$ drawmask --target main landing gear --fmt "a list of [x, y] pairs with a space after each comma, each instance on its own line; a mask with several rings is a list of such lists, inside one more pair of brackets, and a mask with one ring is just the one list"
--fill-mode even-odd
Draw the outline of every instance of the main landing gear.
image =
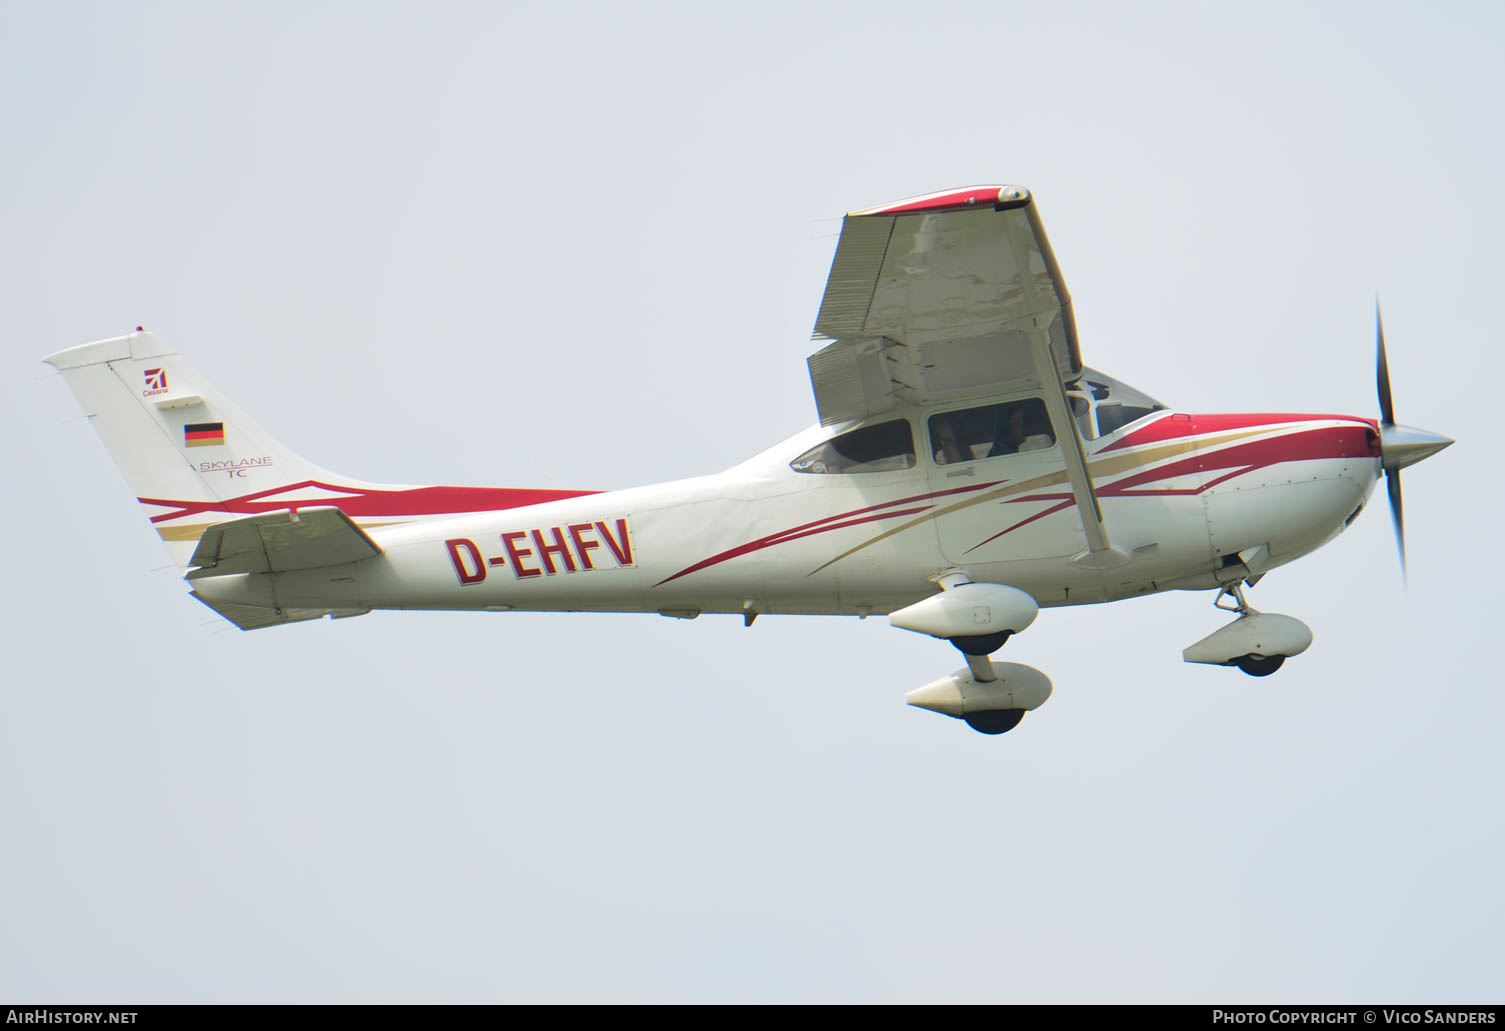
[[1247, 655], [1235, 660], [1235, 664], [1246, 674], [1257, 677], [1269, 676], [1281, 668], [1285, 661], [1286, 656], [1282, 655], [1262, 657], [1251, 655]]
[[1006, 630], [994, 634], [950, 637], [949, 641], [966, 656], [987, 656], [1001, 649], [1013, 632]]
[[[987, 657], [1033, 622], [1039, 608], [1033, 598], [1018, 589], [998, 584], [973, 583], [963, 570], [949, 570], [937, 579], [943, 592], [890, 614], [890, 624], [947, 641], [963, 653], [967, 666], [905, 695], [907, 703], [962, 720], [982, 734], [999, 735], [1017, 727], [1027, 712], [1043, 705], [1053, 692], [1050, 680], [1042, 671], [1021, 664], [993, 661]], [[1305, 623], [1286, 615], [1258, 612], [1245, 600], [1242, 582], [1224, 586], [1213, 602], [1217, 609], [1238, 614], [1233, 622], [1184, 650], [1185, 661], [1234, 667], [1253, 677], [1266, 677], [1278, 671], [1288, 659], [1308, 649], [1313, 637]]]
[[[1260, 612], [1252, 608], [1245, 599], [1242, 584], [1237, 582], [1222, 588], [1214, 601], [1215, 608], [1240, 614], [1235, 621], [1185, 649], [1183, 655], [1184, 661], [1216, 665], [1235, 666], [1248, 675], [1259, 677], [1269, 676], [1281, 668], [1287, 658], [1304, 652], [1312, 643], [1312, 632], [1303, 622], [1288, 616]], [[1233, 604], [1225, 604], [1225, 599], [1230, 599]]]
[[960, 719], [979, 732], [995, 736], [1016, 728], [1027, 711], [1040, 707], [1049, 697], [1053, 688], [1048, 677], [1038, 670], [1021, 664], [991, 661], [988, 656], [1003, 646], [1012, 635], [1028, 627], [1038, 612], [1038, 604], [1027, 593], [1002, 584], [973, 583], [964, 571], [950, 569], [937, 578], [943, 592], [890, 614], [890, 624], [951, 642], [966, 657], [967, 667], [906, 694], [906, 703]]

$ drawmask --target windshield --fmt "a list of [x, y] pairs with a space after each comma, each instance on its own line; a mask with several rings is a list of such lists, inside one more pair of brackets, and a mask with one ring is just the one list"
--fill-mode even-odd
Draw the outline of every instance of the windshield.
[[1152, 413], [1167, 408], [1164, 404], [1126, 384], [1091, 368], [1084, 368], [1081, 378], [1068, 386], [1068, 394], [1074, 416], [1084, 439], [1089, 440], [1112, 433]]

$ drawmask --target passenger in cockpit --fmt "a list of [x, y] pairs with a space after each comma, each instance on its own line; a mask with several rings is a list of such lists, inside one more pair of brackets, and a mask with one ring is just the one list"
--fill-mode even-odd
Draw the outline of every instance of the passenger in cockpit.
[[933, 418], [931, 425], [934, 442], [938, 447], [934, 457], [938, 464], [954, 464], [971, 460], [969, 449], [965, 449], [957, 439], [951, 420], [951, 412]]

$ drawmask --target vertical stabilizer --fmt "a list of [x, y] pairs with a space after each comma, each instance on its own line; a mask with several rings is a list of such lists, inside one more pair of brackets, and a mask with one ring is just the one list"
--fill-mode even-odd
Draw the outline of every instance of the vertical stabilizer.
[[593, 491], [513, 488], [385, 485], [353, 480], [314, 466], [275, 441], [156, 336], [140, 330], [129, 335], [62, 350], [43, 359], [58, 369], [84, 409], [178, 564], [187, 567], [205, 530], [227, 520], [310, 507], [336, 507], [361, 530], [478, 512], [517, 508], [587, 494]]
[[307, 462], [273, 440], [154, 334], [141, 331], [60, 351], [43, 359], [60, 371], [179, 564], [185, 566], [205, 528], [240, 514], [306, 503], [330, 504], [333, 497], [358, 495], [373, 490], [404, 490], [399, 487], [380, 487], [340, 477]]

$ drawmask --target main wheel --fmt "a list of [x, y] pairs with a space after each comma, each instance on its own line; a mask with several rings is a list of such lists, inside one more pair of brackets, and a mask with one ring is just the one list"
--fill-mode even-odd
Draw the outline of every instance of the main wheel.
[[960, 636], [949, 638], [950, 642], [965, 654], [973, 656], [985, 656], [991, 654], [999, 649], [1006, 643], [1012, 632], [1007, 629], [994, 634], [970, 636]]
[[967, 714], [962, 718], [975, 730], [983, 734], [994, 735], [1002, 734], [1016, 727], [1022, 719], [1026, 710], [1020, 709], [1010, 709], [1006, 710], [990, 710]]
[[1260, 677], [1268, 676], [1280, 669], [1286, 659], [1285, 655], [1263, 656], [1258, 656], [1251, 654], [1236, 659], [1236, 664], [1242, 671], [1251, 676]]

